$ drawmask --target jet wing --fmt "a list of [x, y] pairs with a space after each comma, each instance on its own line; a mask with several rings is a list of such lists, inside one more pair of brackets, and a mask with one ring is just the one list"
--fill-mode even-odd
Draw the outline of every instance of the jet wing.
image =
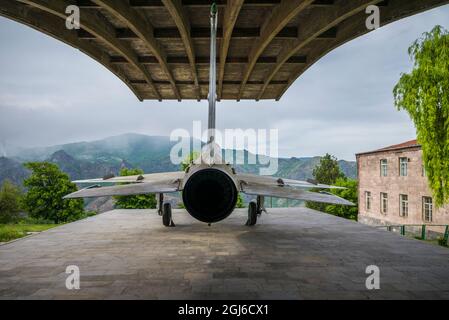
[[272, 186], [289, 186], [301, 188], [305, 188], [312, 189], [310, 188], [327, 189], [347, 189], [342, 187], [326, 185], [324, 184], [320, 184], [312, 180], [304, 181], [288, 179], [280, 178], [269, 176], [262, 176], [250, 174], [237, 174], [237, 178], [245, 183], [250, 184], [260, 184]]
[[180, 191], [181, 184], [179, 179], [174, 180], [170, 179], [168, 180], [162, 180], [158, 181], [134, 183], [125, 185], [109, 186], [103, 187], [96, 185], [83, 189], [65, 196], [64, 199], [84, 198], [88, 198], [108, 196], [125, 196], [145, 194], [158, 193], [170, 193]]
[[253, 184], [242, 183], [241, 186], [244, 193], [251, 195], [263, 196], [267, 196], [279, 198], [285, 198], [289, 199], [309, 201], [332, 204], [341, 205], [347, 205], [352, 206], [355, 205], [351, 202], [339, 197], [332, 194], [326, 193], [311, 192], [309, 191], [298, 189], [288, 186], [283, 186], [264, 184]]
[[161, 181], [172, 180], [183, 179], [186, 172], [180, 171], [178, 172], [170, 172], [160, 173], [146, 174], [131, 176], [117, 176], [119, 177], [112, 176], [108, 176], [101, 178], [83, 180], [72, 181], [77, 184], [96, 184], [127, 183], [141, 183]]

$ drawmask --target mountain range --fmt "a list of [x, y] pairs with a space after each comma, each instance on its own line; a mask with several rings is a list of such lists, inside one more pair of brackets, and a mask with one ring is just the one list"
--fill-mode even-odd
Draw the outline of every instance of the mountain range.
[[[177, 142], [170, 141], [170, 137], [140, 135], [136, 134], [126, 134], [90, 142], [81, 142], [45, 147], [22, 149], [7, 157], [0, 157], [0, 184], [7, 178], [18, 185], [22, 185], [22, 181], [31, 173], [23, 167], [23, 162], [34, 161], [48, 161], [56, 164], [73, 179], [83, 179], [101, 177], [112, 173], [117, 175], [122, 167], [143, 169], [145, 173], [149, 173], [179, 170], [179, 166], [172, 163], [170, 159], [170, 151]], [[322, 157], [278, 158], [278, 171], [275, 176], [303, 180], [311, 178], [313, 169], [319, 162]], [[343, 173], [350, 178], [356, 178], [356, 163], [352, 161], [339, 160], [339, 164]], [[258, 173], [260, 165], [238, 164], [234, 166], [238, 172]], [[245, 150], [226, 150], [226, 152], [232, 151], [236, 159], [247, 159], [251, 154]]]
[[[8, 157], [0, 157], [0, 182], [6, 178], [10, 178], [14, 182], [20, 182], [28, 173], [20, 163], [31, 161], [48, 161], [56, 164], [73, 179], [81, 179], [104, 176], [111, 173], [118, 174], [121, 167], [136, 168], [141, 168], [147, 173], [179, 170], [179, 166], [172, 163], [170, 159], [170, 151], [177, 142], [170, 141], [169, 137], [140, 135], [136, 134], [126, 134], [90, 142], [80, 142], [54, 146], [24, 149], [20, 150]], [[295, 179], [311, 179], [313, 168], [319, 163], [321, 156], [310, 157], [279, 158], [277, 176]], [[356, 163], [352, 161], [339, 160], [339, 164], [343, 173], [350, 178], [356, 178]], [[261, 164], [251, 165], [246, 163], [235, 165], [237, 171], [244, 172], [258, 173]], [[226, 150], [226, 152], [233, 152], [236, 159], [247, 159], [251, 154], [245, 150]]]

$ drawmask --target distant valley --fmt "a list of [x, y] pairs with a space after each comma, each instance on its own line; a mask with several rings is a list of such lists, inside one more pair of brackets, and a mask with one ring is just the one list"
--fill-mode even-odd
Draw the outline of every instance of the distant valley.
[[[134, 168], [140, 168], [149, 173], [179, 170], [179, 166], [171, 163], [170, 158], [170, 150], [176, 142], [170, 141], [169, 137], [151, 136], [132, 134], [127, 134], [89, 142], [81, 142], [41, 148], [33, 148], [21, 150], [7, 157], [0, 157], [0, 183], [7, 179], [21, 186], [23, 181], [29, 174], [22, 164], [29, 161], [48, 161], [56, 164], [73, 179], [81, 179], [101, 177], [111, 173], [117, 175], [121, 167]], [[281, 177], [304, 180], [312, 177], [313, 168], [320, 162], [320, 156], [303, 158], [278, 158], [279, 169], [276, 175]], [[351, 178], [355, 178], [357, 174], [356, 169], [356, 162], [340, 160], [339, 165], [344, 174]], [[245, 165], [235, 165], [237, 172], [259, 173], [260, 165]], [[248, 151], [234, 151], [235, 157], [247, 159]]]
[[[179, 170], [179, 166], [171, 163], [169, 155], [174, 143], [168, 137], [152, 136], [133, 134], [127, 134], [89, 142], [81, 142], [48, 147], [24, 149], [8, 157], [0, 157], [0, 182], [7, 178], [19, 184], [28, 173], [20, 163], [30, 161], [48, 161], [56, 164], [73, 179], [80, 179], [103, 176], [111, 173], [118, 174], [121, 167], [136, 168], [141, 168], [147, 173]], [[313, 168], [320, 162], [320, 156], [315, 157], [279, 158], [279, 169], [276, 175], [287, 178], [298, 179], [305, 179], [312, 178]], [[356, 178], [356, 163], [352, 161], [339, 160], [339, 164], [345, 175], [352, 178]], [[246, 165], [236, 165], [236, 171], [258, 173], [260, 165]], [[236, 158], [248, 157], [248, 151], [239, 151], [233, 150]]]

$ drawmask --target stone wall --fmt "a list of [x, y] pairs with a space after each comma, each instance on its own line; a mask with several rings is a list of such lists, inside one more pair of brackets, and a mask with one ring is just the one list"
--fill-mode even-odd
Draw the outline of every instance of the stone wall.
[[[398, 150], [388, 151], [357, 155], [358, 174], [359, 184], [359, 221], [364, 224], [377, 225], [429, 224], [449, 224], [449, 205], [439, 209], [433, 208], [433, 221], [430, 223], [424, 221], [423, 214], [423, 197], [432, 197], [432, 193], [428, 187], [427, 179], [423, 174], [422, 152], [420, 147], [415, 147]], [[404, 217], [400, 217], [400, 194], [408, 195], [408, 216]], [[404, 177], [399, 174], [399, 162], [401, 157], [405, 157], [409, 158], [408, 167], [408, 175]], [[381, 213], [381, 193], [388, 193], [388, 210], [386, 214]], [[380, 161], [385, 158], [388, 162], [388, 173], [387, 177], [382, 177], [380, 170]], [[371, 208], [367, 211], [365, 200], [365, 191], [371, 192]]]

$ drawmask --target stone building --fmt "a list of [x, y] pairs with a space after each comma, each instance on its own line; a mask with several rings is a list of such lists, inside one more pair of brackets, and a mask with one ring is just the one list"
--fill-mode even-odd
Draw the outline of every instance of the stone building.
[[404, 143], [369, 152], [357, 154], [358, 175], [359, 183], [359, 221], [364, 224], [377, 225], [403, 225], [414, 224], [418, 225], [427, 224], [442, 225], [449, 224], [449, 206], [437, 209], [432, 198], [432, 194], [429, 188], [423, 163], [421, 147], [415, 139]]

